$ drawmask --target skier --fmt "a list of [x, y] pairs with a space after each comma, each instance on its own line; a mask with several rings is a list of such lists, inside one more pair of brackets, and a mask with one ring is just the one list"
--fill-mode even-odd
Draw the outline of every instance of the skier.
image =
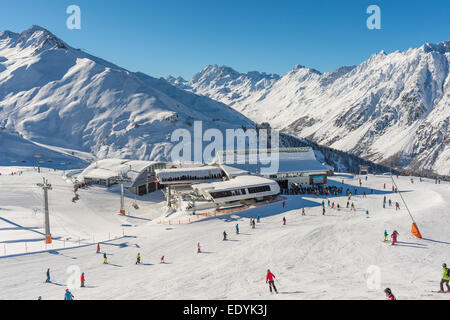
[[98, 242], [97, 246], [97, 250], [96, 253], [100, 253], [100, 246]]
[[223, 233], [223, 241], [227, 240], [227, 234], [225, 230]]
[[398, 234], [395, 230], [391, 235], [392, 241], [392, 245], [395, 245], [396, 241], [397, 243], [397, 238]]
[[389, 288], [386, 288], [384, 291], [386, 295], [386, 299], [389, 300], [396, 300], [395, 296], [394, 296]]
[[266, 278], [266, 283], [269, 283], [269, 287], [271, 294], [272, 292], [272, 286], [273, 288], [278, 295], [278, 292], [275, 286], [274, 282], [275, 276], [270, 272], [270, 268], [269, 270], [268, 268]]
[[322, 215], [325, 215], [325, 208], [323, 208], [322, 212], [323, 210]]
[[81, 275], [80, 279], [81, 285], [80, 287], [85, 287], [84, 283], [85, 281], [84, 271]]
[[106, 253], [104, 253], [103, 258], [104, 258], [104, 262], [102, 263], [107, 264], [108, 262], [107, 261], [107, 257]]
[[450, 271], [447, 267], [446, 263], [444, 263], [442, 264], [443, 270], [443, 274], [442, 279], [440, 283], [440, 289], [439, 293], [444, 293], [444, 284], [446, 284], [447, 289], [446, 293], [450, 293], [450, 288], [449, 284], [450, 276]]
[[160, 263], [165, 263], [164, 256], [162, 256], [160, 260]]
[[386, 207], [386, 203], [384, 201], [383, 203], [383, 209], [387, 208]]
[[252, 225], [252, 229], [255, 229], [256, 225], [255, 221], [253, 218]]
[[340, 206], [341, 205], [337, 204], [337, 210], [340, 211]]
[[257, 219], [257, 223], [260, 223], [260, 216], [258, 216]]
[[387, 240], [388, 234], [386, 229], [384, 232], [384, 242], [388, 241]]
[[366, 210], [366, 217], [369, 218], [369, 212], [370, 211]]
[[349, 201], [347, 201], [346, 208], [349, 208]]
[[283, 225], [286, 225], [286, 219], [287, 218], [283, 217]]
[[390, 198], [388, 202], [390, 207], [392, 206], [392, 202]]
[[331, 208], [332, 209], [334, 209], [334, 203], [333, 201]]
[[330, 207], [330, 200], [328, 198], [328, 207]]
[[74, 298], [74, 297], [70, 291], [68, 290], [70, 289], [66, 289], [65, 296], [64, 295], [64, 300], [73, 300]]
[[239, 227], [237, 223], [235, 227], [236, 229], [236, 234], [239, 234]]
[[356, 211], [353, 201], [351, 205], [351, 209], [350, 211], [354, 210], [352, 211]]
[[398, 202], [395, 203], [396, 207], [396, 211], [399, 210], [400, 210], [400, 206]]
[[325, 208], [325, 203], [323, 199], [322, 203], [322, 207]]
[[200, 243], [198, 241], [198, 248], [197, 253], [201, 253]]
[[50, 283], [51, 282], [50, 277], [50, 269], [48, 268], [46, 273], [46, 277], [47, 277], [45, 282], [48, 283]]
[[140, 258], [140, 254], [138, 251], [137, 256], [136, 264], [140, 264], [141, 263]]
[[[306, 209], [302, 208], [302, 216], [305, 216], [305, 210]], [[324, 208], [324, 210], [325, 210], [325, 209]]]
[[383, 203], [386, 203], [386, 196], [384, 196]]

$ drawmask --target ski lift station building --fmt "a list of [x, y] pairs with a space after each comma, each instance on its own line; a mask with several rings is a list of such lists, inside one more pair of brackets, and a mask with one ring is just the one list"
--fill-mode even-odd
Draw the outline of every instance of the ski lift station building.
[[155, 171], [159, 169], [163, 169], [167, 167], [167, 162], [118, 159], [105, 159], [103, 160], [95, 161], [84, 170], [77, 178], [78, 181], [83, 181], [87, 183], [110, 186], [124, 181], [124, 186], [131, 192], [138, 195], [143, 195], [157, 190], [160, 188], [155, 177]]
[[[217, 154], [214, 162], [223, 170], [228, 177], [239, 176], [245, 174], [251, 174], [277, 181], [281, 188], [287, 188], [294, 183], [305, 186], [319, 184], [323, 184], [327, 182], [327, 176], [333, 174], [333, 168], [318, 161], [312, 148], [308, 147], [300, 148], [281, 148], [274, 152], [278, 154], [268, 154], [268, 157], [279, 164], [272, 166], [273, 170], [269, 170], [270, 163], [260, 161], [259, 157], [258, 150], [231, 151], [224, 151]], [[271, 152], [270, 148], [267, 152]]]

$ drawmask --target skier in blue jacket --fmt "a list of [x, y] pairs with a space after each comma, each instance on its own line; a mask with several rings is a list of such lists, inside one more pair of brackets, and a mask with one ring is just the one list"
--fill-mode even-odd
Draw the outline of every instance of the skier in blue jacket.
[[70, 289], [66, 289], [64, 300], [73, 300], [74, 297], [69, 290]]

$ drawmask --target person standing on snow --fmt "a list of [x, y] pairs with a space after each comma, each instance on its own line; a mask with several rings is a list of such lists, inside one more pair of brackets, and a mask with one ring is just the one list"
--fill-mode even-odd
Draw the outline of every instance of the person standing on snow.
[[302, 216], [305, 216], [305, 210], [306, 209], [302, 208]]
[[46, 277], [47, 277], [45, 282], [48, 283], [50, 283], [51, 282], [50, 277], [50, 269], [48, 268], [46, 273]]
[[386, 295], [386, 299], [389, 300], [396, 300], [395, 296], [394, 296], [389, 288], [386, 288], [384, 291]]
[[366, 210], [366, 217], [369, 218], [369, 212], [370, 211]]
[[400, 210], [400, 206], [398, 202], [396, 202], [396, 211], [399, 210]]
[[278, 293], [277, 289], [274, 283], [275, 276], [270, 272], [270, 268], [269, 270], [268, 268], [266, 278], [266, 283], [270, 284], [269, 285], [270, 292], [272, 293], [272, 286], [273, 288], [278, 295]]
[[325, 215], [325, 211], [326, 213], [325, 208], [323, 208], [322, 213], [322, 215]]
[[65, 296], [64, 295], [64, 300], [73, 300], [74, 298], [74, 297], [70, 291], [68, 290], [70, 289], [66, 289]]
[[256, 225], [255, 221], [253, 218], [252, 225], [252, 229], [255, 229]]
[[237, 223], [235, 227], [236, 229], [236, 234], [239, 234], [239, 227]]
[[80, 287], [85, 287], [84, 282], [85, 284], [85, 280], [84, 271], [81, 275], [80, 279], [81, 285]]
[[257, 223], [260, 223], [260, 216], [258, 216], [257, 219]]
[[104, 262], [102, 263], [107, 264], [108, 262], [107, 261], [107, 257], [106, 253], [103, 254]]
[[356, 211], [353, 201], [351, 205], [351, 209], [350, 211], [354, 210], [352, 211]]
[[162, 256], [160, 262], [161, 263], [165, 263], [164, 256]]
[[443, 270], [443, 275], [440, 284], [440, 289], [439, 293], [444, 293], [444, 284], [446, 284], [447, 289], [446, 293], [450, 293], [449, 280], [450, 282], [450, 271], [447, 267], [446, 263], [444, 263], [442, 264]]
[[140, 258], [140, 254], [138, 251], [137, 256], [136, 264], [140, 264], [141, 263]]
[[227, 240], [227, 234], [225, 230], [223, 233], [223, 241]]
[[286, 219], [287, 218], [283, 217], [283, 225], [286, 225]]
[[391, 235], [392, 241], [392, 245], [396, 245], [395, 244], [397, 241], [397, 233], [395, 230]]
[[387, 240], [388, 234], [386, 229], [384, 232], [384, 242], [388, 241]]

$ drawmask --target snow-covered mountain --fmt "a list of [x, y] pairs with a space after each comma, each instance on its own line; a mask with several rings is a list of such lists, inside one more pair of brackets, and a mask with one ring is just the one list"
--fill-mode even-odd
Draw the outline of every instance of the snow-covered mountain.
[[[437, 44], [428, 44], [402, 52], [398, 51], [388, 54], [382, 51], [357, 66], [343, 67], [331, 73], [321, 73], [314, 69], [298, 66], [279, 79], [266, 80], [267, 86], [258, 86], [259, 90], [251, 91], [248, 82], [235, 83], [223, 81], [222, 72], [205, 72], [211, 69], [229, 70], [229, 68], [208, 67], [200, 73], [210, 75], [209, 77], [196, 76], [188, 82], [190, 90], [230, 104], [235, 109], [257, 122], [268, 122], [274, 127], [325, 146], [351, 153], [382, 164], [388, 164], [417, 171], [433, 171], [440, 174], [450, 175], [450, 84], [449, 77], [450, 41]], [[210, 77], [217, 73], [217, 80]], [[209, 81], [197, 81], [205, 77]], [[239, 98], [231, 99], [235, 94]]]
[[133, 73], [106, 61], [71, 47], [47, 30], [38, 26], [33, 26], [20, 34], [9, 31], [0, 32], [0, 129], [18, 132], [25, 139], [48, 145], [88, 152], [99, 158], [112, 157], [122, 157], [140, 159], [168, 159], [172, 144], [169, 138], [175, 129], [184, 128], [192, 131], [193, 120], [203, 120], [203, 130], [211, 127], [221, 130], [229, 128], [253, 127], [254, 123], [228, 106], [214, 100], [179, 89], [169, 84], [163, 79], [156, 79], [141, 73]]
[[170, 83], [182, 89], [206, 96], [230, 106], [241, 112], [245, 110], [246, 107], [251, 105], [259, 99], [263, 98], [263, 95], [271, 88], [273, 84], [281, 78], [279, 75], [262, 73], [255, 71], [244, 73], [240, 73], [231, 68], [226, 66], [208, 65], [200, 72], [195, 75], [191, 80], [187, 81], [180, 77], [176, 78], [170, 75], [165, 79]]

